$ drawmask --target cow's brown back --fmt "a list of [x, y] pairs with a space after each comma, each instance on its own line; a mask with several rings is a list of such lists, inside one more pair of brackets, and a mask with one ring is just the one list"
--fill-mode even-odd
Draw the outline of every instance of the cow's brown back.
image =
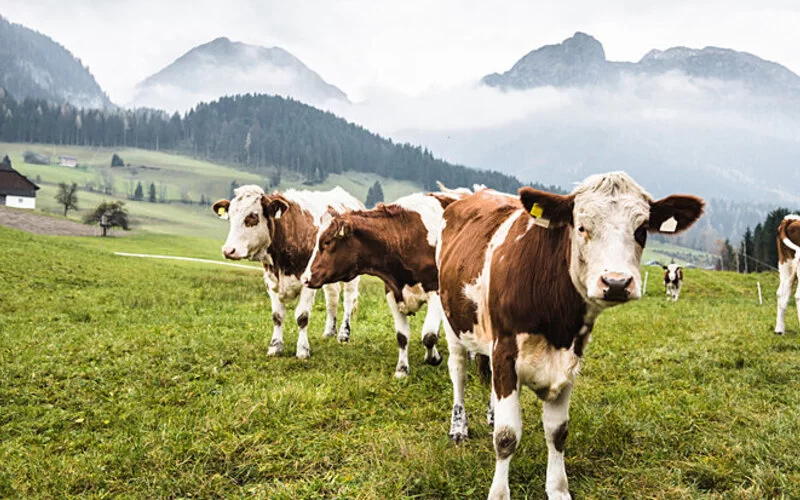
[[272, 239], [268, 252], [273, 262], [272, 268], [273, 272], [279, 271], [286, 275], [292, 275], [298, 278], [303, 273], [312, 254], [316, 238], [317, 227], [314, 222], [314, 218], [311, 213], [304, 209], [298, 203], [287, 200], [289, 207], [277, 220], [273, 217], [267, 218]]
[[778, 258], [780, 264], [792, 260], [796, 256], [796, 252], [791, 248], [786, 245], [783, 241], [786, 238], [796, 245], [800, 246], [800, 220], [794, 219], [783, 219], [778, 227], [777, 236]]

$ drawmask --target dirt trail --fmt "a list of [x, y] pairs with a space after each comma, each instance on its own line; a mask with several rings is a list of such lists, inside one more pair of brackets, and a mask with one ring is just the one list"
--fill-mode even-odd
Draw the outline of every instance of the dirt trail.
[[[12, 208], [4, 206], [0, 206], [0, 225], [17, 229], [36, 234], [68, 236], [95, 236], [100, 235], [100, 228], [97, 226], [91, 226], [72, 221], [40, 214], [29, 210]], [[121, 231], [114, 234], [119, 235]]]

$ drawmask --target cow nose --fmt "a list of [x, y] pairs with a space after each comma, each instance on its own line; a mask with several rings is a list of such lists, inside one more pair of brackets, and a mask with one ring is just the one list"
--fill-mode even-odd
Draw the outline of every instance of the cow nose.
[[232, 247], [223, 247], [222, 252], [225, 258], [229, 259], [233, 259], [234, 258], [236, 253], [236, 249]]
[[622, 302], [627, 300], [632, 293], [633, 277], [627, 274], [615, 273], [608, 273], [601, 276], [602, 287], [605, 300]]

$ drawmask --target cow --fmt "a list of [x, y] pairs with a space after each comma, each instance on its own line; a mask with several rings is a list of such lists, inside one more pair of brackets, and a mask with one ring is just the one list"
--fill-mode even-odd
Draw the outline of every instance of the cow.
[[435, 259], [435, 248], [441, 229], [443, 209], [449, 203], [471, 191], [449, 190], [441, 193], [417, 193], [403, 197], [388, 205], [380, 204], [372, 210], [354, 211], [333, 215], [325, 221], [318, 235], [317, 244], [302, 279], [304, 285], [315, 289], [328, 283], [351, 279], [361, 273], [379, 277], [384, 283], [386, 298], [393, 317], [399, 352], [395, 373], [396, 378], [407, 377], [409, 370], [407, 347], [410, 335], [409, 316], [415, 314], [427, 301], [428, 307], [422, 330], [422, 342], [426, 349], [425, 363], [436, 366], [443, 360], [437, 349], [441, 319], [438, 291], [438, 272]]
[[548, 451], [546, 490], [549, 499], [570, 498], [563, 454], [567, 435], [569, 401], [575, 379], [595, 321], [604, 309], [640, 298], [640, 262], [648, 232], [675, 233], [687, 229], [701, 216], [705, 202], [691, 195], [673, 195], [656, 201], [623, 171], [590, 176], [567, 195], [558, 195], [523, 186], [515, 198], [483, 190], [450, 204], [444, 211], [444, 227], [437, 248], [441, 302], [445, 317], [444, 326], [449, 352], [448, 365], [454, 393], [449, 437], [457, 443], [469, 435], [464, 404], [464, 389], [468, 352], [473, 351], [490, 360], [496, 469], [489, 493], [491, 499], [510, 498], [508, 475], [510, 462], [523, 434], [519, 397], [521, 385], [529, 386], [543, 402], [543, 425]]
[[667, 266], [662, 266], [665, 272], [664, 277], [664, 282], [667, 300], [677, 301], [680, 293], [683, 281], [683, 271], [682, 266], [673, 263]]
[[[360, 202], [340, 187], [327, 191], [290, 190], [267, 194], [257, 185], [246, 185], [236, 188], [233, 200], [219, 200], [211, 207], [219, 217], [230, 221], [229, 235], [222, 249], [224, 258], [234, 260], [246, 259], [262, 262], [264, 269], [264, 281], [270, 298], [273, 317], [273, 333], [267, 356], [276, 356], [283, 353], [283, 324], [286, 314], [286, 306], [299, 296], [295, 317], [299, 331], [295, 357], [302, 359], [309, 358], [311, 353], [307, 335], [307, 325], [317, 290], [303, 286], [300, 280], [313, 251], [321, 217], [329, 211], [337, 212], [364, 208]], [[353, 276], [344, 283], [344, 316], [337, 338], [340, 342], [349, 342], [351, 317], [357, 305], [359, 277]], [[326, 301], [327, 317], [323, 337], [336, 336], [338, 299], [341, 287], [338, 282], [323, 286]]]
[[[780, 282], [777, 294], [778, 300], [775, 333], [781, 335], [785, 333], [785, 325], [784, 321], [785, 313], [795, 279], [800, 278], [800, 215], [790, 214], [783, 218], [778, 228], [777, 235], [778, 263]], [[795, 294], [795, 299], [797, 306], [798, 319], [800, 320], [800, 286], [799, 284]]]

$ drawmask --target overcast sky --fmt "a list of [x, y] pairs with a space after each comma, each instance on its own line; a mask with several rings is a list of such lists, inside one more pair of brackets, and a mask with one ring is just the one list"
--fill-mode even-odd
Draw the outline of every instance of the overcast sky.
[[387, 91], [419, 95], [475, 80], [488, 73], [505, 71], [525, 53], [542, 45], [559, 42], [580, 30], [600, 39], [610, 60], [636, 61], [652, 48], [721, 46], [746, 51], [780, 63], [800, 74], [800, 0], [713, 0], [700, 2], [692, 0], [582, 0], [562, 2], [449, 0], [409, 0], [389, 2], [377, 0], [262, 0], [129, 1], [117, 0], [0, 0], [0, 15], [48, 35], [80, 58], [115, 102], [126, 105], [137, 82], [164, 67], [193, 47], [221, 36], [252, 44], [284, 47], [355, 101]]

